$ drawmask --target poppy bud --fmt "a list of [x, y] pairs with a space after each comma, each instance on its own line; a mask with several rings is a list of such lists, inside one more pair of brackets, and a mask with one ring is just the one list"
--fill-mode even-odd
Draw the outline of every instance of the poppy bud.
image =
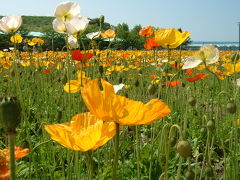
[[15, 73], [13, 69], [11, 69], [10, 72], [11, 77], [15, 77]]
[[236, 111], [236, 103], [235, 105], [234, 101], [230, 101], [227, 105], [227, 111], [232, 114], [234, 114]]
[[208, 130], [211, 131], [213, 131], [215, 128], [215, 124], [213, 120], [209, 120], [207, 123], [207, 125], [206, 125]]
[[103, 25], [105, 20], [105, 18], [102, 14], [99, 19], [100, 24]]
[[121, 84], [123, 80], [121, 76], [118, 81], [120, 84]]
[[206, 136], [207, 135], [207, 131], [205, 127], [202, 127], [200, 130], [202, 136]]
[[56, 115], [56, 122], [60, 123], [60, 122], [62, 118], [62, 113], [63, 115], [62, 110], [59, 109]]
[[135, 82], [135, 86], [138, 87], [139, 85], [139, 81], [137, 79]]
[[0, 98], [0, 127], [3, 128], [6, 133], [16, 133], [16, 128], [19, 124], [21, 120], [21, 109], [20, 104], [16, 97], [4, 97]]
[[194, 106], [195, 106], [197, 101], [196, 100], [194, 97], [190, 97], [188, 100], [189, 105]]
[[151, 84], [148, 86], [148, 87], [147, 91], [150, 96], [154, 94], [156, 90], [156, 86]]
[[195, 174], [192, 170], [192, 169], [188, 170], [187, 170], [185, 174], [185, 178], [188, 180], [194, 180]]
[[6, 79], [3, 79], [3, 82], [8, 82], [8, 79], [4, 78]]
[[68, 79], [66, 73], [61, 80], [62, 82], [62, 84], [66, 84]]
[[181, 157], [186, 158], [191, 156], [192, 154], [192, 148], [189, 142], [187, 141], [181, 140], [183, 141], [179, 141], [176, 147], [176, 151], [178, 152]]

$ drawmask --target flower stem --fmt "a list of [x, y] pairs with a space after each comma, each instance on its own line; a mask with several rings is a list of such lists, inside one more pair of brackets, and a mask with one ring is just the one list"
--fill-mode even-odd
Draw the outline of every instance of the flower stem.
[[10, 156], [10, 178], [11, 180], [15, 180], [16, 179], [15, 168], [15, 135], [16, 134], [12, 133], [7, 136], [9, 136], [9, 140]]
[[87, 165], [88, 171], [89, 180], [93, 180], [93, 166], [92, 151], [90, 150], [86, 152], [87, 161]]
[[115, 142], [114, 146], [115, 144], [115, 155], [113, 164], [112, 179], [112, 180], [116, 180], [117, 178], [117, 168], [118, 164], [119, 148], [119, 142], [120, 130], [119, 125], [120, 124], [116, 123], [116, 131]]

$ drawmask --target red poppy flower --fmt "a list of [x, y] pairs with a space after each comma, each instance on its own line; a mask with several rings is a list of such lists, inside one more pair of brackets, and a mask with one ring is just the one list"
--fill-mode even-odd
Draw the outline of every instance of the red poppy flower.
[[147, 39], [146, 38], [146, 43], [144, 44], [144, 48], [149, 50], [156, 47], [159, 47], [159, 44], [157, 44], [154, 37], [152, 37]]
[[193, 71], [192, 73], [191, 69], [185, 69], [186, 74], [189, 75], [193, 75]]
[[208, 76], [203, 73], [199, 73], [195, 76], [190, 78], [186, 78], [187, 81], [192, 82], [193, 82], [197, 81], [201, 79], [204, 79]]
[[173, 67], [171, 68], [178, 69], [182, 66], [181, 65], [180, 63], [175, 63], [171, 65]]
[[46, 70], [41, 73], [43, 74], [48, 74], [52, 71], [50, 69], [46, 69]]
[[154, 79], [158, 76], [153, 74], [151, 75], [150, 76], [151, 79]]
[[139, 31], [139, 35], [142, 36], [147, 37], [152, 35], [153, 33], [152, 26], [148, 26], [144, 28], [143, 28]]
[[93, 57], [94, 55], [91, 53], [81, 53], [81, 51], [79, 50], [73, 50], [72, 55], [72, 59], [78, 61], [87, 61]]
[[181, 82], [180, 80], [177, 80], [173, 81], [167, 81], [166, 84], [167, 86], [174, 87], [178, 86]]

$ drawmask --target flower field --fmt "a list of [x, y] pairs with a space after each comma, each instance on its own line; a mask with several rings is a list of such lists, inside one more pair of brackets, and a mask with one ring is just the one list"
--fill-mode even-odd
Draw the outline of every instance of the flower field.
[[[10, 40], [14, 48], [0, 51], [0, 149], [0, 179], [62, 179], [77, 180], [98, 179], [102, 180], [115, 179], [129, 180], [140, 179], [158, 180], [185, 179], [189, 180], [216, 179], [228, 179], [235, 180], [239, 179], [240, 150], [239, 133], [240, 123], [238, 105], [239, 101], [240, 71], [240, 59], [239, 52], [233, 51], [219, 51], [215, 45], [204, 45], [197, 51], [181, 50], [181, 45], [190, 35], [188, 31], [182, 32], [175, 29], [154, 29], [150, 26], [140, 30], [139, 35], [147, 39], [143, 50], [112, 50], [110, 42], [107, 50], [99, 50], [95, 48], [86, 48], [81, 40], [81, 33], [87, 28], [89, 21], [86, 17], [78, 16], [80, 9], [78, 3], [68, 2], [63, 2], [56, 7], [53, 27], [56, 32], [66, 35], [66, 48], [61, 51], [43, 51], [41, 47], [44, 42], [41, 38], [35, 37], [27, 42], [29, 47], [35, 46], [36, 50], [21, 51], [20, 47], [24, 40], [17, 31], [21, 24], [21, 17], [8, 16], [1, 20], [0, 27], [3, 32], [12, 34]], [[117, 37], [117, 33], [112, 29], [101, 31], [101, 26], [99, 31], [86, 35], [94, 45], [96, 38], [104, 38], [108, 40]]]

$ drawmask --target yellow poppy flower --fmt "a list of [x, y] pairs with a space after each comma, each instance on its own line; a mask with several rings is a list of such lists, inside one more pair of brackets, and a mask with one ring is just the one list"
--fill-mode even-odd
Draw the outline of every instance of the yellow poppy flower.
[[176, 48], [182, 44], [190, 35], [191, 34], [187, 31], [183, 32], [177, 31], [179, 30], [172, 28], [174, 29], [160, 29], [155, 31], [155, 39], [158, 44], [164, 48]]
[[21, 35], [20, 34], [16, 34], [12, 36], [11, 35], [10, 41], [13, 43], [17, 44], [21, 43], [23, 39]]
[[45, 130], [51, 135], [51, 139], [52, 139], [67, 148], [78, 151], [87, 151], [92, 149], [96, 149], [101, 146], [108, 142], [115, 134], [116, 133], [115, 128], [115, 123], [113, 122], [107, 122], [105, 123], [89, 112], [85, 113], [78, 114], [72, 117], [71, 122], [60, 124], [47, 125], [45, 126]]
[[75, 93], [80, 91], [80, 89], [81, 85], [86, 83], [86, 82], [91, 79], [85, 76], [85, 72], [83, 71], [78, 71], [77, 74], [78, 80], [71, 80], [65, 84], [67, 85], [64, 86], [64, 90], [69, 93]]
[[108, 121], [113, 121], [122, 125], [132, 125], [149, 124], [153, 122], [154, 120], [159, 119], [167, 115], [171, 112], [168, 106], [164, 103], [157, 99], [153, 99], [146, 104], [141, 103], [143, 102], [131, 100], [123, 96], [118, 95], [114, 93], [113, 85], [102, 79], [101, 79], [103, 90], [102, 92], [98, 85], [98, 79], [93, 79], [95, 80], [88, 81], [81, 89], [82, 96], [85, 103], [89, 110], [99, 118]]

